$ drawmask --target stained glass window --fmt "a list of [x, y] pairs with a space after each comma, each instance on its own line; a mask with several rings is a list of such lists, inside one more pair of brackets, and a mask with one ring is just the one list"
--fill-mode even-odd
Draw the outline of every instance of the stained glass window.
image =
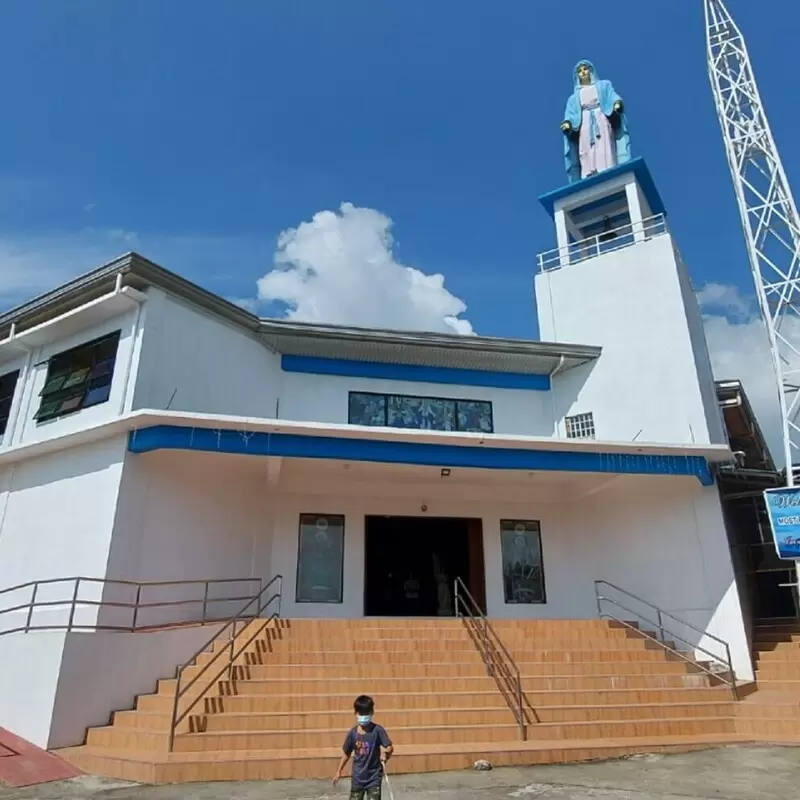
[[343, 595], [344, 517], [339, 515], [309, 514], [301, 514], [300, 519], [299, 538], [297, 562], [296, 603], [343, 603]]
[[493, 433], [492, 403], [484, 401], [472, 401], [458, 400], [457, 405], [458, 431]]
[[388, 395], [388, 423], [389, 427], [431, 430], [452, 431], [456, 429], [455, 401], [444, 399]]
[[35, 416], [39, 423], [107, 401], [110, 395], [115, 360], [120, 336], [120, 330], [110, 335], [57, 355], [50, 359], [46, 381], [40, 393], [41, 401]]
[[546, 597], [541, 545], [540, 525], [538, 521], [502, 520], [500, 524], [501, 530], [501, 547], [503, 570], [504, 595], [506, 604], [534, 604], [546, 602]]
[[351, 392], [349, 396], [349, 424], [354, 424], [370, 426], [386, 426], [386, 405], [387, 397], [384, 395], [369, 393]]
[[349, 396], [348, 420], [350, 424], [426, 430], [461, 431], [493, 433], [492, 403], [488, 401], [458, 400], [442, 398], [351, 392]]

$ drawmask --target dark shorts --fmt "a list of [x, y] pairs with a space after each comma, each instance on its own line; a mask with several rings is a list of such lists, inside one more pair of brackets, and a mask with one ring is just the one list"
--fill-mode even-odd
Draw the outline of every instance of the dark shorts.
[[352, 789], [349, 796], [350, 800], [381, 800], [381, 785], [366, 789]]

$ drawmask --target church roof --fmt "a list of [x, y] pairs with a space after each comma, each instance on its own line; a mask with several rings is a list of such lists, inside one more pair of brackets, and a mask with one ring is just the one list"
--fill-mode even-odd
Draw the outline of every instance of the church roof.
[[49, 321], [113, 291], [118, 284], [141, 291], [156, 287], [206, 311], [248, 332], [276, 352], [287, 355], [355, 359], [390, 363], [395, 362], [534, 374], [549, 374], [593, 361], [601, 355], [601, 348], [596, 346], [549, 343], [529, 340], [441, 333], [389, 330], [293, 322], [285, 320], [262, 318], [135, 253], [128, 253], [0, 315], [0, 343], [13, 333], [19, 335], [28, 329]]

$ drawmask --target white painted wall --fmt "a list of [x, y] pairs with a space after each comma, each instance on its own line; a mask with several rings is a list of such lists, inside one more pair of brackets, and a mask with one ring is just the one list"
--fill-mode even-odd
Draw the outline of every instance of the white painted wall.
[[[54, 748], [81, 745], [84, 741], [87, 728], [109, 724], [111, 711], [134, 708], [135, 696], [155, 692], [157, 680], [174, 677], [177, 665], [184, 663], [219, 631], [219, 625], [211, 625], [136, 634], [101, 632], [70, 633], [66, 637], [54, 698], [52, 719], [47, 746]], [[42, 634], [28, 634], [34, 640]]]
[[275, 416], [281, 381], [280, 359], [254, 337], [227, 323], [158, 290], [152, 288], [148, 290], [142, 347], [132, 407], [195, 412], [271, 418]]
[[687, 317], [687, 310], [669, 233], [586, 261], [536, 276], [536, 296], [541, 338], [548, 341], [586, 342], [604, 347], [598, 362], [554, 377], [553, 397], [558, 417], [593, 411], [598, 439], [620, 441], [708, 443], [711, 439]]
[[[29, 581], [72, 576], [104, 577], [126, 445], [126, 437], [117, 437], [92, 444], [69, 449], [68, 454], [58, 453], [27, 460], [10, 466], [0, 473], [0, 589]], [[62, 585], [41, 591], [40, 599], [64, 599], [66, 588]], [[88, 586], [82, 593], [84, 600], [99, 597], [99, 587]], [[14, 601], [7, 595], [0, 598], [0, 608], [7, 608]]]
[[35, 633], [19, 633], [0, 636], [0, 725], [8, 730], [42, 748], [47, 748], [65, 638], [66, 634], [61, 631], [44, 631]]
[[[115, 418], [122, 412], [130, 389], [130, 376], [138, 335], [137, 310], [132, 310], [127, 313], [86, 329], [73, 335], [34, 349], [31, 354], [31, 367], [26, 380], [18, 384], [15, 402], [19, 404], [19, 416], [16, 421], [12, 436], [5, 436], [3, 446], [26, 444], [65, 435]], [[52, 356], [117, 331], [121, 331], [109, 401], [99, 405], [54, 419], [39, 423], [34, 417], [40, 405], [40, 393], [46, 381], [49, 360]]]
[[[270, 576], [270, 565], [264, 554], [269, 532], [269, 496], [266, 483], [267, 459], [221, 455], [163, 451], [143, 455], [127, 454], [122, 475], [120, 495], [108, 560], [107, 578], [137, 581], [176, 581]], [[202, 599], [203, 589], [199, 586], [158, 592], [159, 599]], [[170, 608], [163, 611], [170, 621], [199, 619], [201, 605], [188, 605], [182, 609]], [[244, 603], [228, 604], [217, 603], [210, 607], [223, 617], [236, 613]], [[121, 600], [125, 588], [111, 586], [106, 589], [106, 599]], [[119, 612], [105, 608], [103, 620], [106, 624], [119, 624]], [[159, 623], [156, 610], [148, 611], [146, 625]], [[233, 596], [221, 587], [216, 587], [215, 597]], [[238, 590], [247, 591], [248, 587], [239, 586]]]
[[492, 405], [495, 433], [540, 436], [551, 436], [553, 432], [553, 409], [549, 392], [389, 380], [295, 373], [284, 373], [280, 409], [280, 418], [298, 421], [311, 421], [347, 424], [349, 392], [355, 391], [491, 401]]
[[723, 414], [720, 407], [700, 308], [689, 273], [676, 246], [674, 251], [690, 336], [695, 364], [697, 371], [710, 439], [712, 443], [728, 444], [728, 439]]

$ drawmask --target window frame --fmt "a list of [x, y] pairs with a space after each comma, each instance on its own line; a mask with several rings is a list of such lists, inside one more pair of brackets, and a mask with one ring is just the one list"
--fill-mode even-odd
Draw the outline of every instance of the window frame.
[[[493, 401], [472, 398], [458, 397], [448, 397], [421, 395], [415, 395], [403, 393], [350, 390], [348, 394], [347, 414], [348, 424], [365, 424], [358, 422], [353, 423], [351, 401], [353, 395], [360, 395], [383, 398], [384, 422], [382, 426], [375, 425], [366, 427], [384, 427], [401, 430], [388, 424], [389, 405], [389, 397], [416, 400], [424, 400], [454, 403], [454, 413], [455, 427], [453, 432], [465, 433], [477, 433], [494, 434], [494, 428]], [[484, 403], [488, 405], [490, 426], [492, 430], [486, 431], [471, 431], [461, 430], [459, 426], [459, 403]], [[447, 432], [443, 429], [429, 429], [434, 431]], [[427, 430], [416, 428], [412, 430]]]
[[[0, 375], [0, 439], [5, 435], [8, 423], [10, 419], [17, 387], [21, 371], [19, 368]], [[10, 394], [4, 394], [5, 389], [3, 387], [7, 380], [10, 384]], [[7, 402], [8, 406], [7, 412], [3, 412], [3, 404]]]
[[[122, 333], [121, 329], [80, 344], [51, 356], [47, 361], [47, 372], [39, 395], [40, 401], [34, 419], [38, 425], [108, 402], [110, 397]], [[108, 345], [108, 353], [99, 350], [104, 345]], [[94, 392], [100, 392], [99, 396], [91, 398]]]
[[[503, 589], [504, 605], [522, 606], [547, 604], [547, 585], [544, 558], [541, 521], [532, 519], [511, 518], [504, 518], [499, 521], [499, 532], [501, 556], [501, 578]], [[503, 537], [504, 525], [512, 526], [511, 531], [518, 523], [526, 526], [535, 526], [536, 534], [538, 539], [539, 567], [541, 574], [541, 599], [528, 602], [508, 599], [506, 592], [505, 567], [505, 559], [503, 551]]]
[[[574, 440], [596, 440], [596, 435], [597, 431], [594, 416], [592, 411], [576, 413], [564, 416], [566, 438]], [[579, 430], [584, 429], [590, 432], [584, 435], [570, 434], [571, 425]]]
[[[298, 530], [295, 583], [295, 604], [342, 605], [344, 601], [344, 567], [346, 536], [346, 519], [345, 514], [301, 512], [298, 516]], [[303, 532], [303, 524], [304, 518], [318, 519], [323, 518], [329, 521], [333, 519], [339, 520], [341, 525], [341, 554], [338, 567], [339, 589], [338, 599], [328, 600], [302, 599], [300, 595], [301, 551]]]

